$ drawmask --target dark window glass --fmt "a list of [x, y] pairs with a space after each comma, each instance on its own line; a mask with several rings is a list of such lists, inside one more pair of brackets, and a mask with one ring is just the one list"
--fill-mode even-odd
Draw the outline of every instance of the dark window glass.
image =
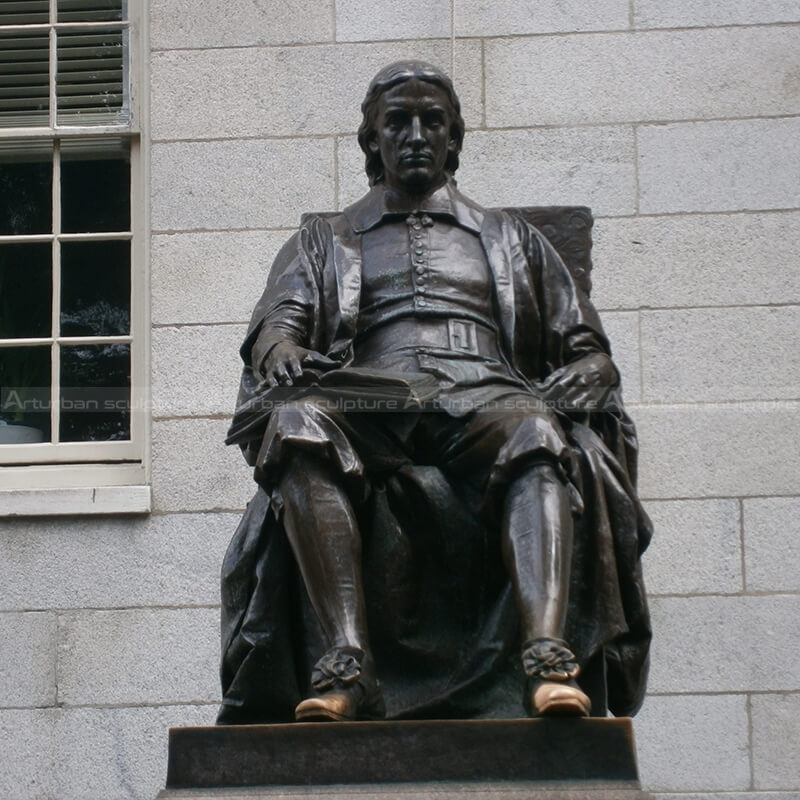
[[[0, 347], [0, 444], [46, 441], [50, 441], [50, 361], [51, 351], [49, 346], [28, 347]], [[17, 426], [27, 426], [35, 430], [20, 430]]]
[[61, 183], [62, 231], [66, 233], [83, 232], [126, 231], [130, 230], [130, 163], [127, 142], [114, 140], [105, 143], [93, 141], [80, 143], [64, 142], [62, 148]]
[[60, 442], [126, 440], [130, 439], [130, 344], [98, 344], [65, 346], [61, 348]]
[[61, 250], [61, 336], [73, 336], [127, 335], [130, 331], [130, 241], [103, 241], [99, 242], [62, 242]]
[[51, 319], [52, 293], [51, 244], [46, 243], [0, 243], [0, 338], [50, 337], [52, 329]]
[[36, 34], [0, 33], [0, 126], [48, 125], [49, 115], [49, 35], [45, 32]]
[[0, 235], [52, 233], [52, 165], [51, 144], [43, 144], [12, 142], [0, 142]]
[[118, 21], [123, 19], [123, 0], [58, 0], [58, 22], [86, 22], [109, 21]]

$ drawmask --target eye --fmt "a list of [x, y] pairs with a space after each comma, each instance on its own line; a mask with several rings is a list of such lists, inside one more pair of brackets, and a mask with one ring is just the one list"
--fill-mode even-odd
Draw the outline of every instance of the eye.
[[436, 111], [427, 114], [424, 116], [423, 121], [428, 128], [435, 129], [443, 127], [446, 123], [445, 117], [441, 112]]
[[402, 127], [405, 122], [405, 115], [398, 112], [388, 112], [384, 118], [384, 125], [389, 128], [396, 129]]

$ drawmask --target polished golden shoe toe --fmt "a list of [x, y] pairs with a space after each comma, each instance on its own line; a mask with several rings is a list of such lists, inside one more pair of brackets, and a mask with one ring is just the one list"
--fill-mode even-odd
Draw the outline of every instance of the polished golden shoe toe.
[[305, 699], [295, 709], [295, 721], [351, 721], [357, 719], [359, 702], [359, 690], [347, 689], [328, 691], [322, 695]]
[[311, 688], [314, 694], [298, 704], [295, 710], [295, 721], [345, 721], [378, 719], [385, 716], [385, 708], [378, 684], [374, 677], [371, 657], [360, 648], [347, 645], [333, 647], [323, 655], [315, 665], [311, 674]]
[[536, 713], [545, 716], [588, 716], [591, 708], [591, 701], [587, 695], [571, 682], [542, 681], [535, 688], [532, 695], [532, 706]]

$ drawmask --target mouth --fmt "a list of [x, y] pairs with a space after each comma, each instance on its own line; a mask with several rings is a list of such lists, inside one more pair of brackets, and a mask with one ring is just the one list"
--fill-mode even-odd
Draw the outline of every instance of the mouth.
[[431, 155], [427, 153], [412, 153], [400, 157], [401, 163], [412, 166], [418, 166], [427, 165], [433, 161], [433, 159]]

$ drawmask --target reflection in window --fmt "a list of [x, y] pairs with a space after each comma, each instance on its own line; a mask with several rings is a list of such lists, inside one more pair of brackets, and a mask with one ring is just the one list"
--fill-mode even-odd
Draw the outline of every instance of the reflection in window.
[[61, 148], [61, 184], [62, 232], [125, 231], [130, 230], [130, 158], [128, 141], [112, 139], [108, 140], [83, 140], [79, 142], [64, 141]]
[[13, 140], [0, 143], [0, 235], [12, 235], [50, 233], [52, 229], [52, 144]]
[[[50, 439], [50, 404], [51, 400], [50, 381], [51, 368], [50, 363], [51, 350], [49, 346], [0, 348], [0, 443], [45, 441]], [[34, 429], [21, 431], [13, 430], [18, 426]]]
[[108, 344], [63, 346], [61, 350], [60, 440], [65, 442], [125, 440], [130, 439], [130, 344], [109, 343]]
[[86, 336], [125, 335], [130, 332], [130, 241], [102, 241], [98, 242], [62, 242], [61, 319], [61, 336]]
[[0, 242], [0, 339], [50, 337], [52, 325], [52, 274], [51, 259], [52, 247], [49, 242], [21, 243]]

